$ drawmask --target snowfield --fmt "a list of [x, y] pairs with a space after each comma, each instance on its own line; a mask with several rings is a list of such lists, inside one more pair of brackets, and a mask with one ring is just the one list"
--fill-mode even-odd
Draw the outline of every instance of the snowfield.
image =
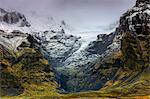
[[[82, 44], [80, 48], [77, 52], [81, 52], [79, 51], [82, 50], [87, 47], [90, 42], [95, 40], [97, 39], [97, 35], [102, 34], [108, 34], [115, 31], [115, 28], [119, 25], [116, 23], [117, 24], [113, 24], [106, 26], [97, 26], [85, 27], [81, 27], [75, 28], [71, 26], [66, 23], [61, 23], [64, 21], [58, 20], [57, 21], [52, 17], [48, 16], [44, 16], [31, 13], [29, 13], [25, 15], [25, 16], [27, 20], [31, 25], [30, 27], [20, 27], [20, 22], [19, 22], [16, 24], [8, 24], [4, 22], [0, 22], [0, 29], [8, 32], [12, 32], [13, 30], [17, 30], [22, 31], [22, 32], [31, 34], [36, 32], [51, 31], [51, 30], [58, 31], [62, 31], [62, 29], [63, 29], [66, 35], [72, 35], [77, 37], [81, 37]], [[1, 15], [3, 15], [3, 13], [0, 14]]]

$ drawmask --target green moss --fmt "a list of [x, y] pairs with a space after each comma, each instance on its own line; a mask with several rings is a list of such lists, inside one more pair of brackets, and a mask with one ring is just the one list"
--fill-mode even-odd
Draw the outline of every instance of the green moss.
[[146, 40], [150, 39], [145, 36], [144, 42], [143, 39], [141, 40], [131, 35], [133, 33], [125, 33], [125, 35], [122, 40], [121, 49], [121, 50], [123, 54], [123, 60], [125, 64], [124, 63], [124, 67], [128, 67], [128, 68], [136, 70], [140, 70], [145, 68], [148, 66], [146, 65], [148, 62], [148, 57], [150, 57], [149, 51], [149, 47], [146, 45], [149, 45], [149, 41]]
[[[20, 96], [23, 97], [33, 96], [34, 97], [39, 96], [40, 92], [42, 96], [47, 95], [53, 95], [57, 94], [58, 96], [58, 92], [56, 90], [58, 86], [59, 85], [55, 82], [54, 75], [51, 69], [51, 66], [49, 65], [47, 60], [43, 58], [42, 54], [39, 51], [32, 48], [26, 47], [21, 47], [19, 51], [15, 52], [11, 51], [5, 51], [1, 49], [0, 50], [0, 55], [1, 53], [0, 59], [1, 57], [1, 62], [2, 67], [0, 72], [2, 76], [0, 79], [1, 83], [1, 95], [5, 97], [13, 96], [12, 99], [16, 98], [14, 97], [14, 95], [18, 95], [16, 97], [19, 98]], [[15, 90], [17, 91], [12, 91]]]

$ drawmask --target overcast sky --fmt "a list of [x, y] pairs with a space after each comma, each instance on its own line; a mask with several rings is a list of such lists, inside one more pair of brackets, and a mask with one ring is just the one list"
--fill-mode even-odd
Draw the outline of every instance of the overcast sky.
[[135, 4], [135, 0], [0, 0], [0, 7], [7, 9], [15, 10], [20, 11], [25, 14], [31, 12], [33, 13], [34, 12], [41, 15], [46, 16], [44, 15], [56, 17], [54, 18], [56, 19], [60, 19], [60, 20], [64, 19], [65, 21], [73, 26], [92, 26], [105, 25], [110, 24], [118, 20], [119, 20], [119, 18], [126, 10], [130, 8]]

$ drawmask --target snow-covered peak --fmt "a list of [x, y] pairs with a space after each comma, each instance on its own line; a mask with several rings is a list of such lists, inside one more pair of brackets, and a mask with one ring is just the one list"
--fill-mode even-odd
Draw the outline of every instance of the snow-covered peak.
[[8, 12], [1, 8], [0, 11], [0, 22], [3, 22], [9, 24], [18, 24], [19, 27], [30, 27], [30, 25], [28, 21], [26, 19], [24, 15], [20, 13], [15, 11], [11, 12]]
[[122, 30], [126, 32], [126, 31], [130, 31], [131, 33], [135, 35], [136, 34], [140, 33], [141, 31], [142, 30], [146, 28], [150, 27], [150, 22], [149, 24], [150, 16], [150, 1], [148, 0], [137, 0], [137, 2], [135, 6], [131, 9], [129, 10], [125, 13], [123, 15], [120, 19], [120, 26], [119, 26]]
[[71, 26], [67, 25], [65, 21], [61, 21], [57, 20], [57, 22], [53, 17], [49, 16], [40, 15], [35, 12], [26, 13], [25, 15], [22, 14], [18, 12], [14, 11], [8, 11], [10, 12], [3, 10], [5, 9], [0, 8], [0, 29], [8, 32], [12, 32], [14, 30], [18, 30], [22, 32], [29, 33], [36, 32], [49, 31], [53, 30], [59, 32], [57, 31], [62, 31], [62, 29], [66, 32], [70, 32], [74, 29]]
[[25, 32], [29, 31], [29, 27], [31, 26], [30, 23], [29, 23], [24, 15], [18, 12], [14, 11], [5, 11], [4, 9], [0, 8], [0, 29], [5, 31], [8, 32], [12, 32], [14, 30], [21, 30], [19, 31]]

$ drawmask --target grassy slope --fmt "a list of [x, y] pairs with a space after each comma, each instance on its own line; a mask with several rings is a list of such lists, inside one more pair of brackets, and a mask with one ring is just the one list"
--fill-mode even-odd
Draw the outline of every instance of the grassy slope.
[[[119, 74], [118, 80], [114, 81], [109, 81], [107, 82], [105, 87], [102, 89], [98, 91], [93, 91], [83, 92], [71, 94], [59, 94], [56, 92], [54, 92], [54, 93], [50, 91], [51, 88], [52, 87], [47, 84], [43, 85], [45, 84], [39, 86], [35, 85], [32, 84], [28, 91], [29, 91], [30, 94], [25, 93], [20, 95], [21, 96], [14, 97], [10, 97], [10, 99], [21, 99], [25, 98], [40, 99], [44, 99], [59, 98], [63, 98], [67, 99], [76, 98], [94, 98], [98, 99], [99, 98], [101, 99], [102, 97], [105, 98], [116, 98], [118, 97], [130, 99], [135, 98], [144, 99], [148, 99], [149, 91], [150, 89], [149, 84], [150, 80], [149, 73], [145, 71], [143, 71], [139, 76], [139, 72], [128, 71], [124, 71], [120, 69], [116, 75], [117, 77]], [[131, 76], [129, 78], [125, 80], [120, 80], [127, 76]], [[8, 99], [8, 97], [6, 98]]]
[[[124, 98], [128, 98], [126, 99], [133, 98], [146, 99], [150, 98], [150, 71], [150, 65], [149, 67], [146, 63], [146, 67], [143, 69], [139, 68], [141, 69], [136, 70], [136, 68], [134, 69], [130, 69], [130, 67], [126, 67], [126, 64], [122, 65], [119, 70], [119, 67], [118, 70], [113, 78], [107, 82], [106, 83], [103, 88], [102, 88], [98, 91], [80, 92], [81, 93], [70, 94], [67, 96], [65, 97], [74, 98], [85, 97], [100, 98], [104, 97], [111, 98], [115, 98], [119, 97]], [[114, 65], [116, 59], [120, 58], [120, 60], [124, 61], [124, 54], [123, 56], [122, 52], [118, 52], [120, 53], [115, 53], [107, 62], [107, 63]]]
[[[5, 96], [2, 98], [7, 99], [22, 99], [26, 98], [37, 99], [42, 99], [61, 98], [88, 98], [100, 98], [104, 97], [111, 98], [118, 98], [116, 97], [128, 98], [126, 97], [134, 98], [138, 96], [141, 98], [147, 98], [149, 94], [150, 87], [149, 86], [150, 82], [150, 78], [148, 70], [149, 68], [146, 69], [141, 71], [135, 71], [128, 69], [119, 69], [114, 78], [114, 80], [112, 80], [108, 81], [102, 89], [98, 91], [92, 91], [76, 93], [68, 94], [59, 94], [57, 90], [58, 85], [53, 81], [53, 73], [51, 72], [50, 72], [51, 77], [50, 77], [52, 80], [50, 81], [43, 81], [44, 78], [44, 80], [46, 79], [45, 74], [41, 73], [38, 72], [41, 70], [46, 66], [49, 66], [46, 60], [41, 57], [39, 53], [37, 55], [37, 53], [34, 49], [30, 48], [26, 48], [21, 51], [10, 55], [17, 55], [12, 57], [14, 57], [18, 58], [24, 55], [25, 52], [28, 57], [28, 58], [34, 60], [35, 56], [39, 59], [38, 63], [30, 62], [28, 63], [27, 60], [25, 58], [25, 62], [27, 62], [27, 63], [22, 63], [24, 62], [22, 58], [20, 59], [22, 60], [12, 65], [9, 60], [5, 59], [1, 62], [4, 62], [7, 66], [8, 64], [7, 70], [9, 73], [14, 75], [20, 79], [24, 76], [26, 77], [27, 81], [23, 83], [19, 81], [18, 83], [21, 83], [21, 85], [24, 89], [22, 93], [16, 96]], [[34, 68], [27, 69], [29, 70], [27, 71], [21, 70], [20, 67], [25, 66], [26, 68], [25, 64], [31, 66], [36, 66], [35, 70]], [[38, 79], [35, 81], [31, 81], [35, 78]], [[3, 56], [2, 54], [1, 52], [1, 56]], [[34, 70], [34, 74], [32, 73]], [[32, 56], [33, 54], [34, 56], [34, 57]], [[48, 76], [49, 74], [49, 73], [47, 74]], [[27, 77], [26, 75], [27, 73]]]
[[1, 96], [4, 98], [12, 98], [12, 99], [20, 97], [31, 97], [46, 96], [46, 95], [53, 96], [59, 96], [58, 91], [57, 93], [58, 84], [55, 82], [54, 75], [51, 69], [50, 70], [50, 65], [49, 65], [47, 60], [44, 59], [40, 53], [36, 50], [32, 48], [26, 47], [21, 47], [21, 49], [17, 52], [9, 51], [5, 49], [1, 49], [4, 47], [0, 47], [0, 56], [1, 72], [0, 70], [1, 76], [0, 80], [1, 82]]

